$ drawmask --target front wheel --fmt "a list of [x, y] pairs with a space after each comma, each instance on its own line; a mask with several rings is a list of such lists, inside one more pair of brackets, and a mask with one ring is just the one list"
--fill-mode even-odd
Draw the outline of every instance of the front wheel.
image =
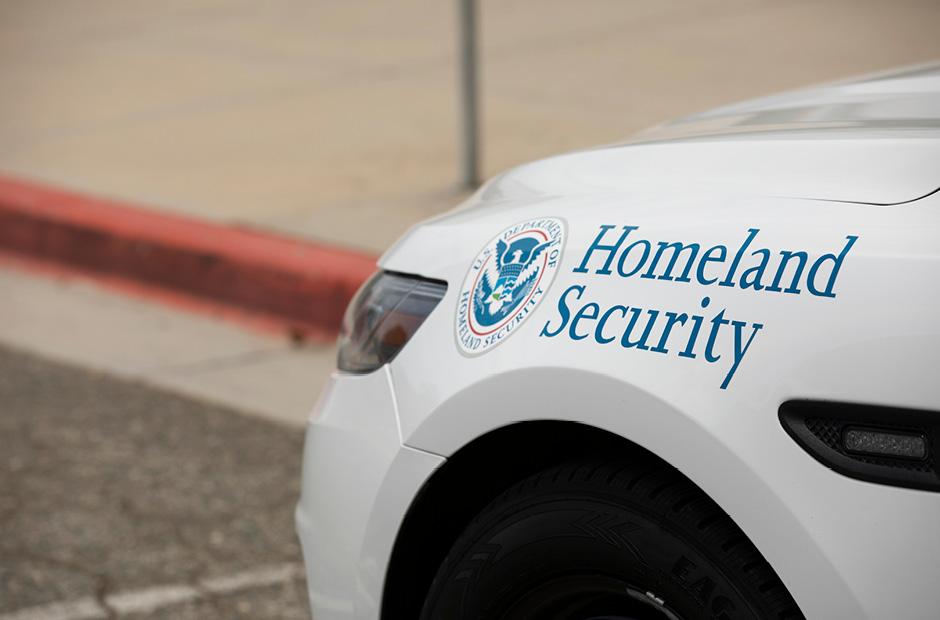
[[522, 481], [488, 505], [459, 537], [435, 577], [422, 612], [422, 620], [560, 620], [793, 619], [803, 617], [784, 585], [746, 536], [714, 502], [673, 468], [661, 463], [598, 463], [582, 462], [549, 469]]

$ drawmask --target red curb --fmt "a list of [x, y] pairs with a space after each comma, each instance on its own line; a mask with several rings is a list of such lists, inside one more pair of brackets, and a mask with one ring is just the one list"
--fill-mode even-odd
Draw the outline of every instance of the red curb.
[[361, 283], [376, 269], [373, 256], [240, 227], [232, 227], [145, 209], [111, 200], [85, 196], [0, 175], [0, 250], [46, 261], [110, 280], [119, 279], [183, 294], [255, 314], [281, 324], [294, 335], [336, 334], [346, 305]]

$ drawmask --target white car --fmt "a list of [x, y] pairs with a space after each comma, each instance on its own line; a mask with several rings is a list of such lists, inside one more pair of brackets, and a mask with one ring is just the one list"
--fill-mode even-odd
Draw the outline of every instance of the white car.
[[380, 259], [380, 269], [351, 302], [340, 339], [338, 368], [311, 418], [305, 449], [302, 494], [296, 514], [315, 619], [613, 619], [740, 618], [887, 619], [940, 617], [940, 81], [940, 67], [922, 68], [758, 100], [679, 120], [626, 143], [555, 157], [516, 168], [491, 181], [458, 209], [415, 227]]

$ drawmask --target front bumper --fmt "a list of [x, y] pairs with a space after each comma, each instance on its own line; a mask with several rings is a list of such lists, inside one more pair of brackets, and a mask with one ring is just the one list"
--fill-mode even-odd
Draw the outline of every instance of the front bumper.
[[379, 617], [385, 572], [397, 532], [411, 501], [427, 478], [445, 459], [435, 455], [401, 445], [394, 395], [387, 366], [364, 377], [334, 374], [316, 407], [308, 427], [304, 452], [301, 495], [296, 512], [296, 525], [303, 551], [313, 617], [317, 620], [375, 619]]

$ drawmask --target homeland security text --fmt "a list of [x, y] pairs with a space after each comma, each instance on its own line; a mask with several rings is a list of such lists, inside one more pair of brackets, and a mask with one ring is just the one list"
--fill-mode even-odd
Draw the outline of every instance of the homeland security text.
[[[776, 253], [766, 248], [752, 249], [760, 230], [751, 227], [736, 250], [720, 244], [703, 249], [700, 244], [665, 241], [655, 242], [630, 236], [640, 227], [603, 225], [573, 272], [608, 277], [633, 278], [734, 288], [756, 292], [798, 295], [807, 292], [814, 297], [836, 298], [836, 282], [844, 260], [859, 237], [850, 234], [839, 252], [812, 256], [806, 251], [781, 250]], [[710, 318], [695, 313], [649, 309], [617, 304], [605, 308], [590, 300], [587, 284], [574, 284], [561, 293], [557, 307], [558, 316], [546, 322], [539, 336], [551, 338], [564, 334], [573, 340], [591, 339], [599, 345], [617, 343], [624, 348], [667, 354], [673, 351], [680, 357], [694, 359], [701, 355], [709, 363], [718, 363], [726, 352], [728, 369], [719, 388], [726, 389], [763, 324], [725, 318], [727, 308], [722, 308]], [[705, 295], [698, 304], [703, 309], [708, 308], [713, 300]]]

